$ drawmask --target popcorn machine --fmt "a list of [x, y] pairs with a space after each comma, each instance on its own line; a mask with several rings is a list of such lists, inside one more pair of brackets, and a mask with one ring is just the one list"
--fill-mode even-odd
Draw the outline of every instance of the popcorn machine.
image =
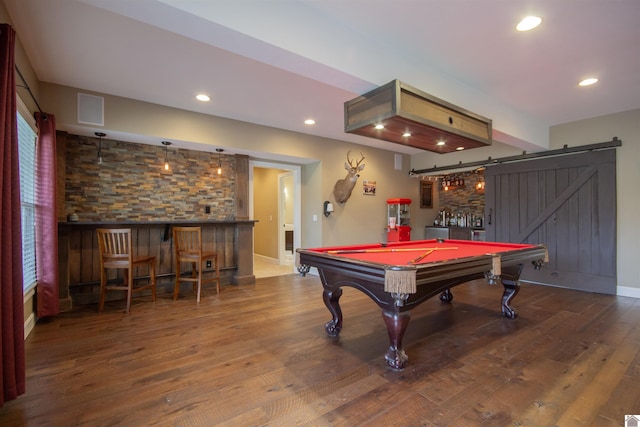
[[411, 199], [401, 198], [393, 198], [387, 200], [388, 215], [387, 236], [387, 242], [409, 241], [411, 228], [410, 225], [410, 209]]

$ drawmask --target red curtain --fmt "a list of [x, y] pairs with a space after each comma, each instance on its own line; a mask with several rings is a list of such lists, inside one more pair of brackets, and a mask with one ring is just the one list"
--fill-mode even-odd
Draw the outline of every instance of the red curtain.
[[35, 116], [38, 129], [38, 136], [36, 158], [36, 263], [37, 285], [37, 318], [59, 315], [58, 243], [56, 196], [56, 142], [55, 115], [35, 112]]
[[16, 108], [15, 63], [14, 57], [15, 31], [7, 24], [0, 24], [0, 201], [1, 205], [0, 228], [0, 351], [1, 355], [0, 376], [1, 387], [0, 406], [6, 401], [14, 399], [25, 392], [25, 366], [22, 253], [19, 160]]

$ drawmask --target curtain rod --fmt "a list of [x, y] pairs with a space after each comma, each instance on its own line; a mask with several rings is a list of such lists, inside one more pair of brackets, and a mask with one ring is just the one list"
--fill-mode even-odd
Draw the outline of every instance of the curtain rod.
[[24, 86], [20, 86], [26, 88], [29, 94], [33, 100], [40, 113], [44, 114], [43, 111], [40, 106], [31, 89], [20, 71], [17, 65], [15, 65], [15, 69], [17, 72], [20, 78], [24, 84]]
[[517, 155], [493, 159], [489, 157], [485, 160], [464, 163], [460, 162], [458, 164], [439, 167], [435, 166], [432, 168], [417, 170], [412, 169], [408, 175], [416, 175], [434, 172], [475, 167], [483, 167], [503, 163], [519, 161], [552, 156], [582, 152], [618, 147], [622, 145], [621, 140], [614, 136], [611, 141], [575, 147], [570, 148], [566, 145], [560, 149], [528, 154], [524, 150], [521, 155]]

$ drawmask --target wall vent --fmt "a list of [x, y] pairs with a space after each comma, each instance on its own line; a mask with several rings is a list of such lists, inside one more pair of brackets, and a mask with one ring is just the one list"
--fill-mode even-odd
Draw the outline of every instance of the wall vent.
[[394, 156], [394, 169], [397, 170], [402, 170], [403, 167], [402, 163], [403, 157], [402, 159], [402, 154], [395, 153]]
[[104, 98], [102, 97], [82, 93], [78, 93], [78, 114], [77, 119], [78, 123], [101, 126], [104, 126]]

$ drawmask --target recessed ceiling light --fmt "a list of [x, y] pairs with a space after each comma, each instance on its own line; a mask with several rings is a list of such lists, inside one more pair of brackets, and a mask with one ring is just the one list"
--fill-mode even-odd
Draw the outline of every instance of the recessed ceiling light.
[[598, 79], [596, 78], [588, 78], [583, 80], [578, 83], [579, 86], [589, 86], [594, 84], [598, 82]]
[[438, 141], [437, 144], [437, 146], [443, 146], [445, 145], [445, 141]]
[[314, 119], [307, 119], [303, 122], [307, 125], [314, 125], [316, 123]]
[[516, 29], [519, 31], [528, 31], [535, 28], [540, 25], [542, 20], [540, 17], [534, 16], [528, 16], [524, 18], [517, 24]]
[[208, 101], [210, 101], [210, 97], [208, 95], [204, 94], [198, 94], [196, 97], [197, 100], [205, 102]]
[[402, 136], [405, 137], [410, 137], [411, 135], [411, 133], [409, 132], [404, 132]]
[[461, 151], [464, 150], [464, 147], [457, 147], [456, 149], [457, 151]]
[[376, 124], [375, 127], [375, 129], [382, 130], [380, 129], [384, 129], [384, 125], [382, 124]]

